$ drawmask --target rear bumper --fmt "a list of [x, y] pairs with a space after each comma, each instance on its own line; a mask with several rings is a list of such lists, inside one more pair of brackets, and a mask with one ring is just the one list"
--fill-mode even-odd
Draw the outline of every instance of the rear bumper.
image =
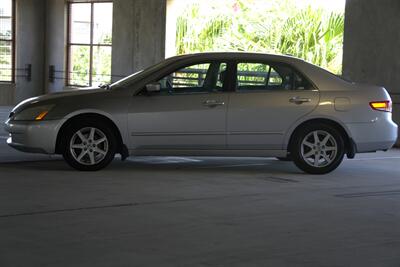
[[357, 149], [357, 153], [368, 152], [372, 152], [382, 150], [387, 150], [393, 147], [397, 140], [398, 134], [398, 126], [392, 120], [381, 119], [374, 122], [366, 123], [350, 123], [346, 125], [350, 132], [352, 138], [355, 143]]
[[8, 120], [5, 124], [5, 130], [9, 133], [9, 137], [7, 140], [7, 144], [12, 147], [18, 150], [25, 152], [35, 153], [54, 154], [55, 150], [57, 135], [59, 128], [62, 123], [60, 120], [38, 121], [40, 122], [32, 121], [12, 121]]

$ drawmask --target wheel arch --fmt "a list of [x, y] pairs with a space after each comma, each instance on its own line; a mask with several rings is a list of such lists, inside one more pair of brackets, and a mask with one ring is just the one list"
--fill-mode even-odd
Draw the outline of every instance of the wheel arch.
[[63, 123], [58, 131], [56, 141], [55, 154], [62, 154], [64, 145], [65, 147], [65, 141], [62, 134], [71, 124], [75, 122], [83, 119], [87, 119], [95, 121], [101, 121], [105, 123], [111, 127], [116, 134], [117, 141], [118, 143], [117, 152], [122, 154], [126, 152], [125, 147], [122, 136], [120, 130], [116, 124], [112, 119], [105, 115], [94, 112], [86, 112], [77, 114], [70, 115], [67, 120]]
[[340, 132], [344, 139], [346, 152], [348, 158], [354, 158], [355, 154], [357, 151], [356, 146], [349, 132], [344, 125], [335, 120], [328, 118], [313, 118], [307, 120], [300, 123], [292, 130], [287, 142], [287, 151], [290, 152], [293, 143], [293, 139], [299, 129], [303, 128], [310, 124], [319, 123], [323, 123], [331, 126], [335, 128]]

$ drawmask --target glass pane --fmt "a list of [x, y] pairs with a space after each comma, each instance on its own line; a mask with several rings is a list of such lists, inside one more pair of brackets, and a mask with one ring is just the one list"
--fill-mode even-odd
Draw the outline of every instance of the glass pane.
[[11, 17], [12, 15], [12, 0], [0, 0], [0, 16], [6, 16]]
[[271, 67], [271, 72], [268, 84], [268, 89], [277, 89], [292, 90], [293, 88], [293, 71], [290, 67], [282, 66], [276, 66], [272, 68]]
[[258, 63], [239, 63], [237, 69], [237, 82], [239, 90], [265, 90], [267, 86], [267, 81], [270, 69], [269, 65]]
[[270, 86], [279, 86], [282, 84], [282, 80], [283, 81], [281, 76], [276, 72], [274, 68], [271, 68], [271, 71], [268, 84]]
[[0, 81], [11, 81], [12, 79], [12, 42], [10, 41], [0, 41]]
[[196, 93], [205, 91], [204, 87], [203, 87], [210, 64], [206, 63], [204, 64], [199, 64], [186, 67], [176, 71], [165, 77], [158, 82], [160, 83], [162, 92], [167, 93]]
[[107, 46], [93, 46], [93, 63], [92, 82], [92, 86], [97, 86], [101, 84], [111, 83], [111, 47]]
[[90, 46], [82, 46], [72, 45], [70, 49], [70, 61], [69, 72], [70, 70], [69, 77], [69, 84], [72, 85], [89, 86], [89, 81], [90, 59]]
[[0, 39], [12, 40], [12, 19], [10, 18], [0, 18]]
[[112, 25], [113, 3], [94, 3], [94, 11], [93, 17], [94, 15], [93, 30], [93, 44], [112, 44]]
[[90, 44], [90, 36], [91, 14], [91, 3], [75, 3], [71, 5], [71, 14], [70, 12], [71, 19], [70, 23], [71, 27], [70, 31], [71, 43], [86, 44]]

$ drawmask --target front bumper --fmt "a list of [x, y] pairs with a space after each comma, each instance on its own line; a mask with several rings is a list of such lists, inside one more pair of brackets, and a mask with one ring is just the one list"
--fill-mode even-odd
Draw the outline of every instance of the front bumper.
[[5, 124], [5, 130], [9, 133], [9, 137], [7, 140], [7, 144], [12, 147], [18, 150], [25, 152], [38, 153], [51, 154], [55, 153], [56, 142], [57, 136], [58, 131], [62, 124], [61, 120], [33, 121], [16, 121], [8, 120]]

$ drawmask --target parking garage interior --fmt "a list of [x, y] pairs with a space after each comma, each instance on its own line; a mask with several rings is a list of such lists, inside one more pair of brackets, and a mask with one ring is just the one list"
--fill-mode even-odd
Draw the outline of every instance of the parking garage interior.
[[[389, 151], [356, 155], [355, 159], [348, 159], [334, 172], [322, 176], [305, 174], [297, 169], [292, 162], [279, 161], [275, 158], [183, 157], [129, 157], [124, 163], [117, 157], [107, 169], [96, 172], [79, 172], [70, 168], [59, 155], [44, 155], [18, 152], [6, 145], [7, 133], [0, 128], [0, 266], [400, 266], [400, 229], [398, 225], [400, 217], [400, 143]], [[8, 69], [0, 75], [0, 121], [6, 121], [13, 106], [28, 98], [44, 94], [71, 90], [83, 81], [79, 86], [96, 86], [104, 81], [91, 74], [74, 76], [71, 53], [74, 47], [84, 46], [91, 51], [100, 46], [111, 55], [107, 77], [113, 82], [157, 63], [173, 54], [176, 42], [175, 13], [184, 0], [116, 0], [110, 1], [70, 0], [8, 0], [12, 7], [0, 15], [0, 19], [8, 20], [10, 34], [0, 41], [10, 47]], [[396, 0], [346, 0], [345, 5], [342, 66], [341, 77], [355, 82], [379, 85], [386, 88], [393, 100], [393, 121], [400, 124], [400, 53], [398, 48], [400, 44], [400, 2]], [[112, 17], [112, 43], [105, 39], [94, 45], [95, 34], [70, 37], [72, 9], [77, 3], [88, 4], [92, 20], [96, 19], [96, 4], [108, 4], [103, 17]], [[92, 51], [88, 59], [88, 73], [97, 68], [95, 55]], [[85, 38], [91, 39], [88, 44], [79, 44]]]

